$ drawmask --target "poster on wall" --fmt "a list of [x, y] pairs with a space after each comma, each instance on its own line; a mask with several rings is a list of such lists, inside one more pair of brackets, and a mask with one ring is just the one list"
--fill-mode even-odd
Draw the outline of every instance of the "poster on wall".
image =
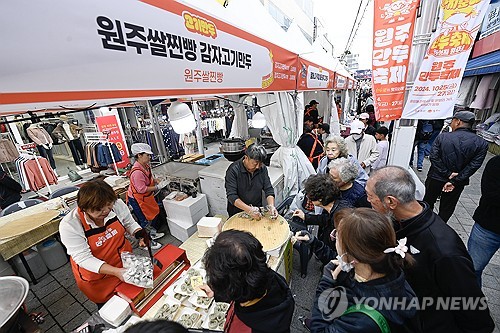
[[402, 117], [409, 119], [443, 119], [452, 116], [462, 77], [475, 39], [490, 0], [470, 0], [454, 1], [442, 0], [440, 4], [443, 14], [439, 21], [438, 28], [431, 37], [431, 41], [405, 106]]
[[299, 71], [297, 83], [297, 90], [332, 90], [334, 86], [334, 71], [323, 68], [311, 62], [301, 58], [299, 58]]
[[410, 53], [413, 36], [416, 12], [419, 0], [375, 0], [372, 64], [372, 95], [373, 93], [376, 119], [384, 121], [400, 119], [403, 109]]
[[116, 144], [122, 158], [122, 161], [116, 163], [118, 168], [124, 168], [130, 163], [128, 150], [121, 125], [117, 116], [113, 114], [114, 115], [100, 116], [95, 118], [96, 123], [97, 125], [98, 131], [109, 135], [108, 140], [111, 144], [112, 143]]
[[[15, 110], [17, 105], [22, 104], [21, 110], [33, 110], [62, 105], [68, 109], [79, 105], [87, 107], [97, 100], [112, 101], [158, 99], [168, 96], [187, 96], [272, 91], [292, 91], [296, 89], [297, 69], [297, 55], [237, 27], [178, 1], [146, 0], [75, 1], [51, 0], [40, 0], [35, 3], [25, 0], [0, 3], [0, 36], [3, 50], [0, 55], [0, 111]], [[21, 12], [26, 14], [22, 21], [14, 17]], [[19, 43], [27, 39], [30, 43]]]

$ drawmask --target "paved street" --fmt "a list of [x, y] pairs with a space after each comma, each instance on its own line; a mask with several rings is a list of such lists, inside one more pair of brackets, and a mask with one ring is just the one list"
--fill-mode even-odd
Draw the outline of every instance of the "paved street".
[[[37, 285], [32, 285], [27, 301], [28, 309], [32, 312], [42, 312], [47, 314], [45, 323], [41, 325], [45, 332], [68, 332], [80, 325], [96, 310], [96, 305], [87, 300], [77, 287], [72, 273], [69, 264], [66, 265], [44, 276]], [[301, 279], [299, 272], [299, 264], [297, 252], [294, 252], [294, 268], [292, 284], [292, 291], [296, 299], [296, 309], [294, 319], [292, 323], [292, 333], [305, 332], [297, 318], [301, 315], [305, 316], [309, 315], [317, 283], [320, 276], [320, 263], [314, 259], [310, 261], [307, 279]], [[466, 187], [455, 212], [449, 223], [466, 243], [473, 224], [472, 215], [479, 201], [480, 195], [480, 178], [485, 164], [472, 178], [471, 185]], [[488, 299], [490, 308], [497, 325], [495, 332], [499, 333], [500, 317], [500, 254], [497, 252], [486, 269], [483, 278], [483, 290]], [[179, 245], [179, 241], [169, 235], [160, 240], [164, 244], [170, 242], [175, 245]], [[417, 172], [420, 178], [424, 181], [429, 165], [429, 160], [424, 160], [424, 172]], [[494, 155], [488, 154], [487, 160]]]

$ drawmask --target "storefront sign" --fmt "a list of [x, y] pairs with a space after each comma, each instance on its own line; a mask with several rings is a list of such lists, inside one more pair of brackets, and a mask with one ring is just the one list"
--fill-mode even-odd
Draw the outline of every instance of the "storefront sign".
[[[33, 109], [51, 105], [69, 106], [75, 101], [152, 99], [156, 98], [269, 91], [288, 91], [296, 89], [297, 55], [252, 34], [177, 1], [147, 0], [73, 1], [41, 0], [34, 3], [24, 0], [1, 3], [0, 8], [2, 51], [0, 55], [0, 111], [8, 108], [4, 105], [24, 104]], [[23, 12], [27, 15], [20, 21], [15, 14]], [[20, 43], [29, 37], [29, 43]]]
[[354, 88], [355, 82], [354, 80], [349, 79], [348, 82], [348, 89], [350, 90]]
[[297, 82], [297, 90], [333, 90], [334, 72], [318, 66], [304, 59], [300, 58], [299, 60], [300, 66], [299, 76]]
[[454, 107], [463, 73], [476, 36], [490, 0], [463, 0], [459, 1], [441, 0], [441, 7], [443, 14], [439, 22], [438, 28], [431, 37], [431, 42], [405, 106], [402, 117], [410, 119], [442, 119], [452, 116]]
[[123, 133], [121, 125], [117, 116], [115, 115], [109, 115], [107, 116], [101, 116], [95, 118], [97, 126], [99, 132], [102, 132], [109, 135], [108, 142], [115, 143], [122, 157], [122, 161], [117, 163], [118, 168], [124, 168], [130, 163], [128, 150]]
[[400, 118], [402, 113], [410, 53], [413, 35], [416, 12], [419, 0], [376, 0], [374, 16], [374, 35], [372, 61], [372, 82], [376, 119], [386, 121]]
[[479, 39], [482, 39], [493, 34], [498, 31], [500, 31], [500, 0], [493, 0], [490, 4], [485, 15], [482, 25]]
[[337, 74], [335, 76], [335, 83], [334, 88], [338, 90], [343, 90], [347, 89], [347, 78], [341, 75]]

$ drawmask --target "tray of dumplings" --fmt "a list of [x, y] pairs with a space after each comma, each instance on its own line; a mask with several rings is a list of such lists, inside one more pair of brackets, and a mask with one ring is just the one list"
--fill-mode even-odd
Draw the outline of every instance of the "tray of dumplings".
[[205, 329], [214, 330], [218, 330], [223, 331], [226, 319], [226, 314], [229, 308], [229, 304], [220, 302], [214, 302], [210, 308], [207, 315], [202, 323], [201, 327]]
[[176, 281], [173, 289], [174, 293], [186, 296], [196, 295], [195, 290], [197, 285], [201, 285], [206, 283], [206, 272], [204, 269], [191, 267], [188, 271], [181, 276], [178, 281]]
[[176, 317], [177, 313], [181, 307], [181, 303], [177, 300], [171, 297], [172, 296], [167, 296], [165, 299], [165, 303], [159, 308], [154, 316], [154, 319], [161, 319], [172, 320]]

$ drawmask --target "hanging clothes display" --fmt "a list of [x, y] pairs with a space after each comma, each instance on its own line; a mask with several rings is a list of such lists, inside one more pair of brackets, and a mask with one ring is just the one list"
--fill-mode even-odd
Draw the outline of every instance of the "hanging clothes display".
[[109, 168], [108, 166], [113, 164], [113, 157], [115, 162], [121, 162], [122, 158], [120, 153], [115, 143], [90, 143], [85, 146], [85, 148], [87, 163], [89, 167], [101, 170]]
[[19, 155], [19, 153], [17, 149], [12, 141], [8, 139], [0, 139], [0, 163], [2, 163], [13, 162]]
[[197, 140], [196, 135], [191, 132], [185, 134], [181, 134], [179, 140], [180, 144], [182, 145], [184, 149], [185, 155], [197, 153]]
[[179, 142], [179, 134], [176, 133], [170, 125], [162, 129], [162, 134], [165, 145], [165, 146], [168, 150], [169, 154], [172, 159], [178, 159], [182, 157], [185, 153], [184, 149]]
[[80, 138], [73, 135], [73, 131], [71, 129], [71, 125], [63, 120], [61, 120], [54, 131], [56, 133], [64, 138], [67, 143], [72, 155], [74, 161], [77, 166], [80, 166], [86, 163], [86, 159], [85, 154]]
[[494, 100], [495, 92], [491, 87], [496, 85], [498, 81], [498, 77], [493, 74], [491, 75], [487, 75], [481, 78], [481, 80], [475, 94], [474, 100], [469, 107], [479, 109], [488, 109], [492, 108]]
[[27, 127], [26, 132], [29, 138], [36, 144], [41, 156], [49, 159], [51, 167], [55, 170], [56, 166], [52, 151], [53, 140], [49, 133], [39, 124], [32, 124]]
[[459, 91], [457, 96], [456, 105], [467, 107], [470, 105], [474, 96], [474, 88], [476, 84], [477, 78], [477, 77], [473, 76], [475, 77], [464, 77], [460, 85]]
[[20, 183], [24, 190], [28, 190], [37, 191], [47, 186], [43, 177], [45, 177], [50, 185], [58, 183], [58, 178], [46, 159], [42, 157], [37, 157], [38, 163], [35, 160], [35, 156], [27, 153], [21, 153], [15, 161], [16, 168], [20, 179]]

